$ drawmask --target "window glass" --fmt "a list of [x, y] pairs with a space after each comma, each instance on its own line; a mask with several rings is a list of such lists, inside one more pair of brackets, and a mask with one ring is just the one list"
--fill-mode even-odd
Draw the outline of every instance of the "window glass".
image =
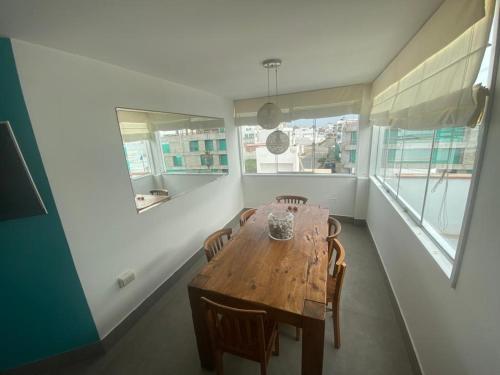
[[144, 141], [126, 142], [125, 141], [124, 145], [125, 152], [129, 173], [132, 178], [136, 178], [151, 174], [151, 169], [149, 149], [149, 145], [148, 141], [142, 140]]
[[199, 144], [197, 140], [191, 140], [193, 141], [189, 141], [189, 151], [191, 152], [195, 152], [199, 151]]
[[469, 192], [473, 168], [477, 150], [479, 130], [475, 128], [458, 128], [449, 130], [449, 136], [443, 138], [436, 132], [435, 145], [432, 156], [429, 183], [427, 193], [423, 224], [427, 229], [444, 240], [444, 249], [453, 257], [457, 246], [463, 220], [467, 198]]
[[162, 150], [163, 154], [169, 154], [171, 152], [170, 149], [170, 144], [166, 143], [163, 143], [162, 146]]
[[274, 155], [267, 150], [266, 144], [267, 136], [277, 129], [268, 130], [263, 129], [259, 126], [243, 126], [239, 128], [243, 165], [245, 173], [304, 173], [327, 174], [338, 173], [355, 174], [356, 170], [357, 137], [359, 124], [357, 115], [347, 115], [347, 116], [313, 119], [304, 119], [283, 123], [277, 128], [287, 134], [290, 140], [290, 144], [287, 150], [279, 155]]
[[218, 139], [217, 141], [217, 145], [219, 151], [226, 151], [227, 149], [226, 140], [224, 139]]
[[213, 140], [205, 140], [204, 142], [205, 146], [205, 150], [208, 151], [214, 151], [214, 147]]
[[403, 148], [401, 162], [398, 196], [407, 206], [414, 216], [420, 218], [422, 210], [427, 182], [427, 178], [429, 169], [429, 163], [431, 156], [434, 131], [415, 131], [405, 130], [403, 133]]
[[227, 166], [228, 164], [228, 159], [227, 154], [223, 154], [219, 155], [219, 163], [222, 165]]
[[173, 157], [173, 166], [176, 167], [182, 167], [183, 165], [183, 157], [179, 155], [177, 155]]

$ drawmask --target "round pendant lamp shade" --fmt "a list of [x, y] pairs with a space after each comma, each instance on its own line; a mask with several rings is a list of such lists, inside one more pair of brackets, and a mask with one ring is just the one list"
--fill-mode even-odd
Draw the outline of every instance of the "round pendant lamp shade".
[[282, 121], [283, 116], [280, 108], [276, 104], [268, 102], [263, 105], [259, 110], [257, 114], [257, 121], [260, 126], [265, 129], [273, 129], [277, 127]]
[[290, 142], [289, 136], [284, 132], [280, 130], [277, 130], [268, 135], [266, 142], [266, 146], [269, 152], [273, 154], [278, 155], [284, 153], [288, 149]]

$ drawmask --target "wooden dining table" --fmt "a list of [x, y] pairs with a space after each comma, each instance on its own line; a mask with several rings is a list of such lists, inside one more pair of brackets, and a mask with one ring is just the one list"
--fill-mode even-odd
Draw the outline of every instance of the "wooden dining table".
[[[272, 203], [258, 208], [256, 212], [240, 230], [212, 260], [201, 269], [188, 286], [192, 315], [200, 360], [203, 368], [214, 369], [214, 364], [204, 310], [200, 297], [205, 297], [223, 304], [240, 308], [265, 310], [270, 319], [302, 328], [302, 374], [322, 375], [324, 341], [328, 255], [326, 238], [328, 233], [327, 223], [329, 210], [313, 205], [295, 205]], [[270, 212], [278, 210], [286, 210], [289, 206], [296, 207], [294, 233], [293, 239], [283, 241], [271, 239], [269, 235], [267, 218]]]

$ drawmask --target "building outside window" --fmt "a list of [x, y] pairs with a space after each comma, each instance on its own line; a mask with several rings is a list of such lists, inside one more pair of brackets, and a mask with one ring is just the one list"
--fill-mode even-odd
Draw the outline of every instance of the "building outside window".
[[[225, 135], [224, 128], [213, 128], [208, 129], [183, 129], [167, 131], [159, 131], [158, 136], [162, 151], [164, 163], [164, 169], [166, 173], [227, 173], [227, 156], [226, 151], [221, 150], [220, 144], [226, 149], [226, 140], [220, 137]], [[225, 160], [226, 164], [222, 164], [221, 160]], [[172, 154], [177, 155], [172, 158]], [[217, 149], [214, 148], [217, 143]], [[222, 154], [226, 156], [221, 158]], [[168, 144], [168, 148], [164, 147]]]
[[290, 146], [285, 153], [278, 155], [271, 154], [267, 149], [265, 144], [267, 137], [274, 130], [266, 130], [258, 126], [241, 126], [239, 129], [242, 160], [245, 173], [294, 173], [327, 174], [337, 173], [356, 174], [355, 156], [351, 157], [357, 151], [357, 137], [359, 125], [358, 115], [348, 115], [337, 117], [297, 120], [281, 124], [278, 128], [289, 136]]
[[126, 142], [124, 144], [124, 148], [128, 167], [131, 178], [136, 178], [148, 175], [150, 175], [152, 172], [151, 160], [149, 147], [149, 141], [145, 140], [140, 140], [142, 141]]

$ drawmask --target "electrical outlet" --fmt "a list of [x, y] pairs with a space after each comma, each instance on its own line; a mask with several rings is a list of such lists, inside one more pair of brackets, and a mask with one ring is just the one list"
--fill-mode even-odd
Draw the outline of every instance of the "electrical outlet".
[[130, 283], [134, 280], [135, 280], [135, 272], [132, 270], [126, 270], [118, 276], [118, 279], [117, 279], [119, 287], [122, 288], [129, 284]]

